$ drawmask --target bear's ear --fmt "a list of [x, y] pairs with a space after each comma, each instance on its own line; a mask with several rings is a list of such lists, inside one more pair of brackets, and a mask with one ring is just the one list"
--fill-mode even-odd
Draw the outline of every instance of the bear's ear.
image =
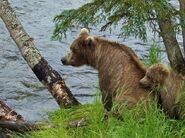
[[89, 46], [93, 45], [94, 43], [94, 37], [92, 36], [88, 36], [85, 41], [86, 41], [86, 45]]
[[89, 30], [86, 28], [82, 28], [80, 32], [80, 35], [89, 35]]

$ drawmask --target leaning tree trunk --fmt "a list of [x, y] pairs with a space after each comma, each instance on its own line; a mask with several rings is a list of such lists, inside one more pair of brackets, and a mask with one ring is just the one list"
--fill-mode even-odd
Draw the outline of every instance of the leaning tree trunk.
[[172, 24], [171, 19], [168, 15], [163, 15], [165, 14], [164, 12], [162, 17], [160, 14], [163, 14], [159, 12], [161, 11], [156, 11], [158, 12], [157, 19], [158, 17], [158, 22], [160, 30], [160, 34], [163, 39], [164, 44], [166, 49], [167, 55], [170, 62], [171, 67], [175, 70], [180, 73], [185, 74], [185, 62], [181, 51], [178, 43], [176, 38], [176, 34]]
[[182, 16], [180, 17], [182, 18], [181, 21], [181, 23], [184, 24], [180, 26], [182, 26], [182, 33], [183, 41], [184, 55], [185, 57], [185, 23], [184, 25], [185, 21], [185, 0], [179, 0], [181, 13]]
[[0, 17], [1, 17], [10, 33], [11, 36], [17, 45], [22, 55], [27, 62], [30, 67], [40, 81], [46, 86], [60, 106], [65, 108], [70, 107], [75, 105], [79, 105], [79, 103], [74, 97], [59, 74], [54, 70], [52, 68], [48, 63], [41, 55], [39, 51], [36, 48], [34, 44], [33, 40], [26, 32], [23, 27], [21, 23], [18, 19], [14, 10], [12, 9], [8, 0], [0, 0]]

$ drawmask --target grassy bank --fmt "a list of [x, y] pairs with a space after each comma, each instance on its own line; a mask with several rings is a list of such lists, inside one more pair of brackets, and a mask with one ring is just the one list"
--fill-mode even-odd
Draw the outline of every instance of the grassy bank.
[[[40, 131], [36, 131], [31, 133], [14, 135], [13, 137], [30, 138], [173, 138], [177, 137], [178, 138], [185, 137], [185, 125], [183, 121], [174, 120], [166, 118], [164, 114], [158, 109], [154, 102], [149, 108], [149, 110], [144, 110], [142, 106], [139, 105], [135, 108], [131, 110], [127, 110], [122, 114], [123, 120], [119, 120], [114, 117], [110, 117], [107, 121], [101, 121], [103, 114], [103, 109], [102, 105], [98, 100], [94, 104], [90, 105], [85, 105], [78, 107], [70, 109], [59, 110], [50, 114], [50, 120], [57, 126], [56, 128], [48, 129]], [[75, 120], [80, 118], [86, 118], [87, 122], [86, 126], [81, 127], [77, 128], [68, 128], [67, 125], [69, 121]]]

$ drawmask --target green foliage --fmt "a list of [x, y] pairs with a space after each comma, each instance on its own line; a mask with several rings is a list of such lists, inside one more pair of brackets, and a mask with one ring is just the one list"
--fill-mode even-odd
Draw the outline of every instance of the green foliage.
[[[163, 113], [159, 111], [156, 103], [152, 103], [146, 110], [143, 106], [139, 104], [135, 108], [131, 110], [125, 109], [122, 115], [123, 117], [123, 121], [119, 120], [114, 117], [110, 117], [106, 122], [101, 121], [103, 114], [103, 108], [101, 103], [98, 99], [94, 104], [90, 105], [85, 105], [77, 107], [71, 109], [67, 109], [59, 110], [55, 112], [50, 114], [50, 120], [58, 126], [56, 128], [39, 131], [34, 132], [25, 134], [18, 135], [14, 135], [14, 137], [19, 138], [77, 138], [121, 138], [119, 137], [128, 138], [162, 138], [185, 137], [185, 129], [184, 122], [180, 121], [167, 119]], [[86, 117], [87, 121], [87, 125], [82, 127], [76, 128], [68, 128], [66, 127], [69, 121], [73, 120]]]
[[144, 62], [147, 67], [148, 67], [154, 64], [159, 63], [163, 60], [162, 59], [161, 48], [160, 47], [154, 40], [149, 50], [149, 54], [147, 59], [144, 61], [146, 62]]
[[143, 40], [147, 40], [146, 25], [147, 23], [151, 29], [155, 32], [159, 31], [157, 24], [157, 18], [173, 17], [174, 21], [174, 26], [178, 26], [175, 20], [179, 19], [180, 12], [173, 7], [168, 0], [149, 0], [151, 1], [145, 0], [92, 0], [92, 2], [86, 4], [77, 9], [65, 10], [54, 18], [56, 25], [53, 35], [53, 39], [61, 39], [62, 37], [66, 37], [66, 32], [71, 29], [75, 26], [79, 26], [80, 25], [84, 27], [95, 26], [101, 24], [101, 30], [104, 31], [112, 26], [116, 27], [118, 23], [122, 25], [120, 32], [120, 35], [125, 37], [127, 36], [134, 35], [134, 36], [142, 39]]

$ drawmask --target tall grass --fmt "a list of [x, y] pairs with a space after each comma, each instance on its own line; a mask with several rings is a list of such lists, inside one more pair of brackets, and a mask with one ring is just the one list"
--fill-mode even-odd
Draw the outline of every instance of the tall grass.
[[154, 39], [149, 50], [149, 54], [147, 59], [144, 61], [146, 62], [144, 62], [147, 67], [148, 67], [156, 63], [160, 63], [162, 60], [161, 48], [160, 47], [158, 43], [157, 45], [157, 43]]
[[[185, 126], [183, 121], [172, 120], [165, 117], [165, 116], [158, 108], [156, 103], [152, 103], [146, 110], [143, 106], [139, 104], [131, 110], [125, 108], [125, 110], [122, 114], [123, 120], [118, 119], [110, 116], [107, 121], [102, 121], [103, 113], [103, 109], [102, 105], [100, 101], [96, 101], [94, 104], [90, 104], [68, 109], [59, 110], [50, 114], [50, 119], [56, 126], [56, 128], [48, 129], [25, 134], [17, 134], [12, 137], [19, 138], [173, 138], [177, 137], [178, 138], [185, 137]], [[86, 126], [81, 127], [77, 128], [68, 128], [68, 122], [75, 120], [81, 118], [86, 118], [87, 122]]]

